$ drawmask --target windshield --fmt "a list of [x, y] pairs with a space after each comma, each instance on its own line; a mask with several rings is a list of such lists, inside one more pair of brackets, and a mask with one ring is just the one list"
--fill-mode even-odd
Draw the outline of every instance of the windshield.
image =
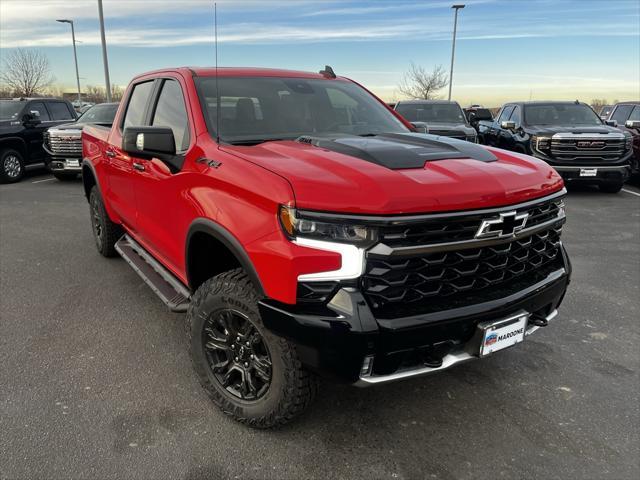
[[602, 121], [591, 108], [584, 104], [543, 104], [539, 105], [524, 105], [525, 123], [529, 125], [602, 125]]
[[419, 122], [466, 123], [464, 115], [461, 108], [456, 104], [423, 104], [401, 103], [396, 106], [396, 111], [406, 119], [411, 122]]
[[82, 123], [95, 123], [112, 124], [118, 107], [118, 104], [112, 104], [100, 105], [100, 104], [92, 107], [87, 110], [78, 118], [77, 122]]
[[2, 100], [4, 101], [0, 101], [0, 120], [13, 120], [17, 119], [25, 104], [24, 102], [7, 100]]
[[[246, 78], [219, 77], [219, 86], [221, 95], [220, 124], [219, 130], [221, 140], [228, 143], [255, 143], [277, 139], [295, 139], [303, 135], [349, 134], [362, 135], [395, 132], [405, 133], [409, 131], [388, 109], [358, 85], [347, 81], [335, 80], [272, 77]], [[200, 77], [195, 80], [210, 132], [216, 132], [217, 118], [216, 77]]]

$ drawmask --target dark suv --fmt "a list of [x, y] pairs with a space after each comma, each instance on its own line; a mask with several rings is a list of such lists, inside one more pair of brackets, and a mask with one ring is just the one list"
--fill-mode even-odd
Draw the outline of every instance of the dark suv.
[[602, 191], [613, 193], [620, 191], [629, 174], [632, 151], [632, 138], [630, 132], [623, 132], [602, 121], [591, 107], [581, 102], [518, 102], [505, 104], [493, 122], [479, 122], [485, 144], [536, 156], [545, 161], [555, 168], [567, 183], [597, 184]]
[[19, 181], [27, 169], [44, 166], [45, 152], [42, 147], [43, 139], [43, 133], [47, 128], [71, 121], [76, 119], [76, 114], [72, 106], [68, 101], [48, 98], [29, 98], [25, 99], [0, 100], [0, 180], [10, 183]]
[[633, 150], [634, 154], [631, 160], [631, 170], [633, 175], [640, 175], [640, 102], [634, 101], [632, 102], [622, 102], [613, 106], [607, 118], [608, 123], [618, 128], [624, 132], [628, 132], [632, 137]]
[[458, 103], [454, 101], [434, 100], [410, 100], [408, 101], [401, 101], [396, 103], [394, 110], [410, 122], [417, 128], [430, 134], [450, 137], [477, 143], [477, 137], [475, 129], [469, 124], [465, 115], [462, 109]]

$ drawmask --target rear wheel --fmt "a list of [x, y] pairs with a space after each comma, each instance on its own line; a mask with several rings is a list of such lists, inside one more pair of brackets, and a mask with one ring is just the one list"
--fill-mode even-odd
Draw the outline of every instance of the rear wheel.
[[113, 257], [117, 255], [115, 248], [116, 241], [122, 236], [123, 232], [121, 227], [110, 220], [103, 204], [98, 188], [94, 185], [91, 190], [89, 199], [91, 220], [93, 233], [96, 246], [100, 254], [106, 257]]
[[599, 188], [602, 192], [609, 193], [616, 193], [620, 192], [624, 185], [622, 182], [618, 182], [620, 183], [605, 183], [600, 185]]
[[304, 411], [314, 398], [318, 385], [316, 376], [304, 370], [293, 345], [268, 331], [263, 325], [257, 308], [259, 297], [247, 275], [240, 268], [219, 275], [203, 283], [194, 294], [187, 316], [187, 327], [193, 364], [202, 385], [214, 403], [225, 413], [240, 422], [256, 428], [270, 428], [285, 424]]
[[22, 156], [18, 151], [11, 149], [5, 149], [0, 152], [0, 179], [6, 183], [12, 183], [20, 181], [24, 174], [24, 160]]

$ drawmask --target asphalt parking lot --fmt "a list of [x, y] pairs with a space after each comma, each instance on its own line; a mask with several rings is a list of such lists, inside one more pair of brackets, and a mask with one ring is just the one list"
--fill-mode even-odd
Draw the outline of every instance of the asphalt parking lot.
[[170, 478], [193, 479], [255, 478], [478, 479], [487, 478], [640, 479], [640, 190], [633, 185], [615, 196], [588, 189], [570, 192], [567, 200], [568, 218], [564, 239], [574, 264], [574, 278], [558, 318], [517, 347], [435, 376], [365, 390], [326, 384], [312, 409], [296, 422], [278, 431], [254, 431], [237, 424], [216, 409], [199, 386], [186, 351], [182, 316], [170, 313], [123, 260], [101, 258], [95, 250], [80, 181], [63, 183], [41, 174], [12, 185], [0, 185], [0, 478]]

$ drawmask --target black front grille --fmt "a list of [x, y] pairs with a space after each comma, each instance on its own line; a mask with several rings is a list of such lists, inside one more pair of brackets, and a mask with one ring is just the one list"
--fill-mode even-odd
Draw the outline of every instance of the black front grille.
[[[386, 245], [393, 248], [398, 247], [433, 244], [472, 240], [483, 221], [492, 215], [485, 213], [471, 213], [467, 216], [447, 217], [403, 225], [385, 227], [380, 234], [380, 241]], [[514, 209], [518, 214], [528, 213], [526, 228], [537, 226], [558, 217], [559, 212], [563, 204], [561, 199], [553, 199], [542, 203]]]
[[618, 139], [599, 139], [595, 137], [594, 138], [566, 139], [552, 139], [551, 144], [551, 155], [554, 159], [568, 163], [593, 164], [615, 161], [623, 157], [625, 150], [625, 142], [624, 138]]
[[[394, 318], [467, 306], [508, 296], [542, 280], [550, 273], [561, 267], [560, 238], [562, 226], [558, 224], [554, 227], [511, 242], [487, 247], [424, 254], [420, 256], [402, 257], [368, 257], [365, 274], [362, 278], [362, 290], [376, 316], [380, 318]], [[534, 207], [534, 216], [544, 217], [547, 213], [544, 206]]]

